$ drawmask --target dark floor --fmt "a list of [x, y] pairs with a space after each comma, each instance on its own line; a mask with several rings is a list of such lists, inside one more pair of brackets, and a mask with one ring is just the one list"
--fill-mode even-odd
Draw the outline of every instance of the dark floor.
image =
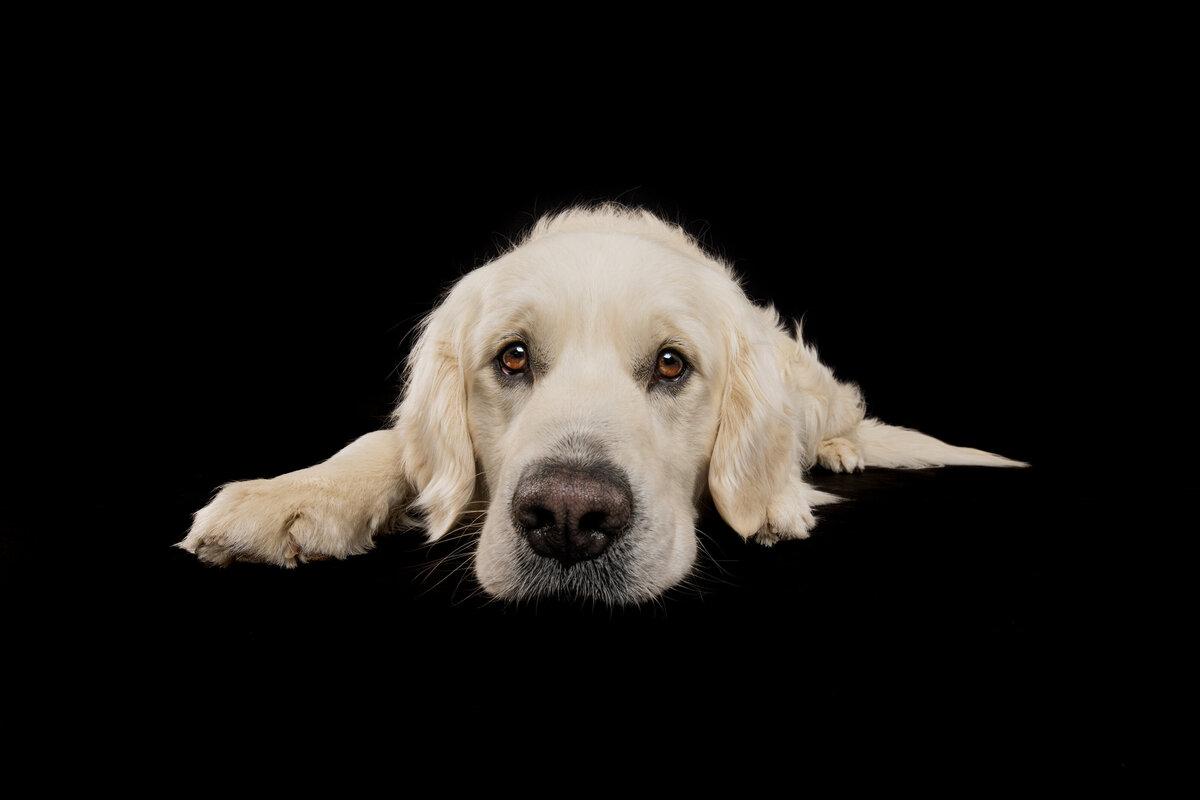
[[47, 579], [12, 575], [9, 610], [37, 622], [22, 660], [61, 646], [73, 657], [146, 677], [172, 709], [182, 702], [203, 713], [209, 691], [227, 701], [264, 692], [258, 703], [348, 702], [390, 714], [431, 697], [467, 725], [486, 724], [492, 714], [622, 713], [654, 703], [665, 725], [796, 725], [902, 727], [904, 718], [919, 721], [921, 741], [951, 753], [959, 764], [1063, 767], [1069, 774], [1122, 773], [1134, 756], [1136, 704], [1116, 687], [1131, 674], [1112, 655], [1138, 637], [1127, 587], [1112, 578], [1137, 566], [1114, 557], [1112, 542], [1077, 529], [1078, 517], [1051, 508], [1043, 466], [1026, 470], [946, 469], [917, 472], [879, 471], [855, 476], [816, 474], [815, 483], [848, 499], [824, 510], [812, 538], [767, 548], [745, 543], [716, 519], [704, 520], [698, 578], [649, 606], [618, 609], [546, 602], [521, 606], [499, 604], [479, 595], [459, 540], [427, 545], [415, 534], [390, 534], [368, 555], [289, 570], [246, 564], [210, 569], [173, 546], [205, 490], [198, 485], [181, 486], [175, 503], [145, 505], [149, 518], [131, 520], [132, 540], [69, 560], [84, 571], [53, 570]]
[[[1074, 445], [1080, 432], [1062, 423], [1076, 407], [1074, 345], [1044, 278], [1062, 265], [1042, 244], [1046, 220], [1018, 202], [1021, 162], [973, 161], [975, 173], [899, 160], [843, 143], [858, 159], [815, 173], [797, 201], [768, 191], [740, 165], [684, 182], [631, 169], [576, 183], [565, 174], [540, 185], [516, 163], [486, 177], [443, 174], [397, 200], [352, 169], [294, 173], [282, 156], [248, 171], [240, 153], [212, 153], [177, 167], [173, 178], [193, 188], [177, 206], [149, 206], [154, 231], [129, 258], [170, 272], [170, 282], [151, 282], [152, 295], [71, 338], [59, 355], [74, 364], [95, 359], [90, 334], [103, 329], [109, 368], [98, 374], [48, 369], [34, 386], [61, 398], [103, 395], [107, 410], [70, 400], [48, 429], [99, 440], [67, 461], [42, 443], [6, 503], [0, 553], [13, 648], [6, 657], [26, 677], [52, 673], [69, 686], [85, 674], [113, 714], [134, 696], [157, 710], [149, 731], [242, 708], [352, 707], [358, 716], [412, 720], [449, 742], [505, 742], [516, 722], [576, 741], [581, 720], [629, 720], [634, 734], [601, 745], [646, 748], [681, 731], [700, 759], [715, 746], [788, 759], [814, 731], [832, 735], [844, 759], [867, 744], [923, 754], [933, 766], [966, 760], [1002, 774], [1025, 765], [1053, 765], [1075, 774], [1119, 774], [1140, 759], [1137, 696], [1124, 655], [1145, 641], [1136, 594], [1144, 564], [1122, 548], [1101, 496], [1074, 481], [1095, 464]], [[243, 564], [212, 570], [173, 546], [216, 487], [227, 481], [274, 475], [323, 460], [353, 438], [386, 423], [411, 328], [455, 276], [480, 262], [538, 213], [571, 201], [614, 197], [676, 215], [738, 265], [750, 295], [797, 319], [839, 376], [860, 383], [873, 415], [1033, 464], [1026, 470], [952, 468], [846, 476], [815, 472], [813, 481], [847, 500], [822, 510], [812, 538], [767, 548], [743, 542], [711, 514], [701, 525], [703, 556], [695, 579], [647, 607], [614, 609], [545, 602], [515, 608], [479, 596], [460, 539], [427, 545], [415, 534], [385, 536], [369, 555], [286, 570]], [[85, 504], [68, 513], [62, 487]], [[125, 292], [119, 275], [104, 288]]]

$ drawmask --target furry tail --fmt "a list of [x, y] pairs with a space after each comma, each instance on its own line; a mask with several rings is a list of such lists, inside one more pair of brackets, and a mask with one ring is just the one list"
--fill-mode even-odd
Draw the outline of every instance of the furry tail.
[[874, 418], [866, 418], [859, 425], [857, 431], [867, 466], [894, 468], [920, 468], [959, 465], [1001, 467], [1026, 467], [1028, 464], [977, 449], [953, 446], [925, 434], [909, 429], [887, 425]]

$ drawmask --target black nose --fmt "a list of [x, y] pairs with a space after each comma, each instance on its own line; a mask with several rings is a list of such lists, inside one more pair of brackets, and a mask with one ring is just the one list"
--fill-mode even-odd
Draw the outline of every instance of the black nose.
[[633, 502], [629, 484], [617, 470], [606, 467], [581, 467], [553, 464], [533, 469], [524, 476], [512, 498], [511, 513], [515, 525], [535, 552], [557, 559], [565, 565], [597, 557], [624, 531], [631, 517]]

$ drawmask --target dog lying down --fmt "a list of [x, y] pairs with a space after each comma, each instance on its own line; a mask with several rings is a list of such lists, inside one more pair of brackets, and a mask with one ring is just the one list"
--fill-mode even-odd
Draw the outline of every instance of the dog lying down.
[[816, 463], [835, 472], [948, 465], [1025, 466], [1001, 456], [958, 446], [866, 417], [858, 387], [838, 381], [799, 334], [785, 330], [774, 310], [751, 304], [727, 266], [705, 253], [684, 231], [644, 211], [605, 206], [575, 209], [541, 219], [517, 247], [463, 277], [424, 322], [407, 366], [405, 389], [390, 428], [366, 434], [321, 464], [271, 479], [229, 483], [201, 510], [180, 547], [215, 565], [242, 559], [291, 567], [310, 560], [364, 553], [380, 532], [405, 525], [423, 527], [434, 541], [467, 520], [480, 529], [473, 569], [484, 591], [497, 598], [582, 597], [617, 605], [652, 599], [687, 577], [696, 557], [698, 507], [707, 494], [725, 522], [741, 536], [766, 544], [809, 536], [815, 506], [838, 499], [805, 483], [805, 470]]

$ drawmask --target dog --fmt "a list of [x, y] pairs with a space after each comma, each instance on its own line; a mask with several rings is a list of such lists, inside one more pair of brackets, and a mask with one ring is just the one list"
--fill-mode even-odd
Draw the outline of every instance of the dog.
[[489, 263], [465, 274], [421, 324], [406, 366], [404, 389], [389, 428], [366, 434], [321, 464], [273, 478], [227, 484], [199, 511], [180, 546], [211, 565], [246, 560], [291, 567], [311, 560], [352, 556], [371, 549], [375, 535], [401, 527], [423, 527], [432, 542], [471, 519], [479, 531], [473, 573], [486, 594], [507, 601], [546, 597], [585, 598], [617, 606], [650, 601], [686, 579], [698, 558], [696, 526], [702, 504], [709, 502], [738, 535], [767, 545], [808, 536], [815, 523], [813, 508], [838, 499], [807, 484], [805, 471], [816, 464], [835, 472], [956, 465], [1015, 467], [1026, 465], [985, 451], [960, 447], [867, 417], [860, 389], [837, 378], [803, 339], [799, 325], [785, 327], [775, 309], [750, 302], [730, 268], [679, 227], [643, 210], [608, 204], [570, 209], [541, 218], [520, 242]]

